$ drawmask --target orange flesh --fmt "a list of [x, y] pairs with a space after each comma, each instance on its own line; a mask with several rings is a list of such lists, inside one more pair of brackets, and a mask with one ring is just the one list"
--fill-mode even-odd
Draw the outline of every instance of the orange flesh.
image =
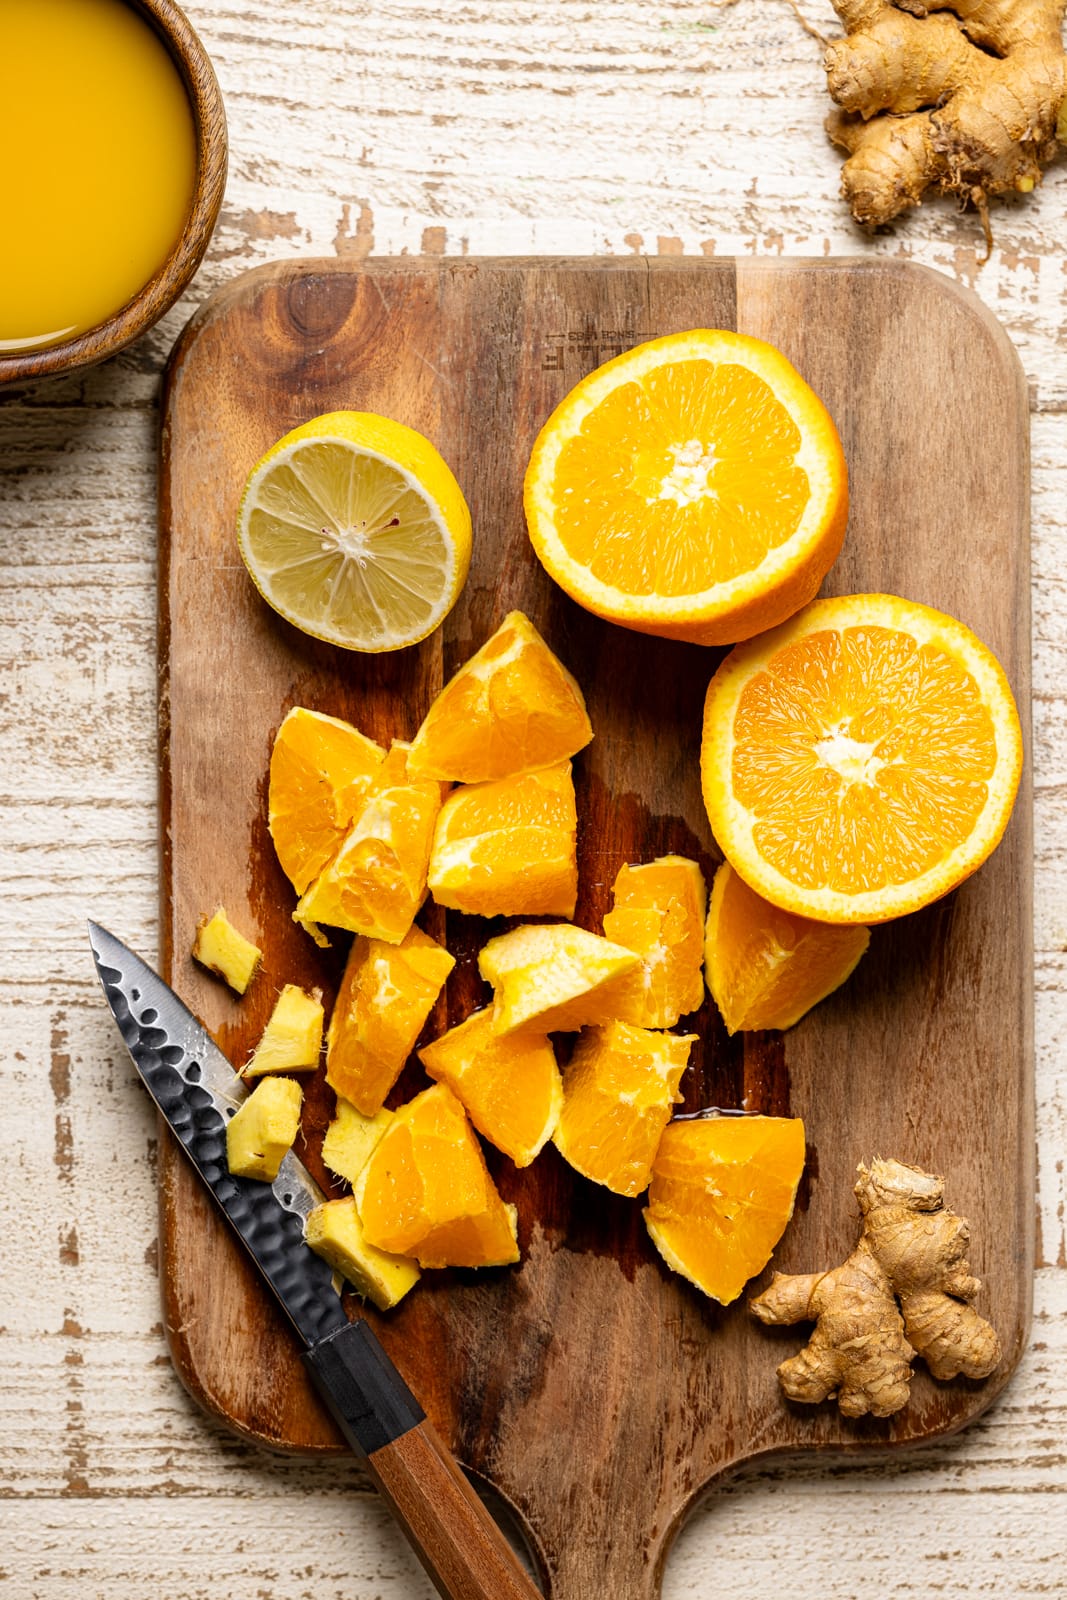
[[541, 771], [456, 789], [448, 799], [438, 819], [428, 873], [429, 888], [437, 904], [479, 915], [573, 915], [577, 894], [576, 830], [577, 826], [574, 789], [569, 762]]
[[733, 787], [738, 801], [757, 817], [752, 838], [763, 859], [796, 884], [854, 894], [911, 882], [969, 837], [984, 807], [997, 758], [994, 724], [973, 678], [953, 657], [933, 643], [921, 645], [908, 633], [872, 626], [816, 632], [786, 647], [743, 689], [734, 723]]
[[426, 877], [435, 823], [441, 804], [441, 786], [433, 780], [411, 781], [407, 775], [405, 746], [394, 744], [374, 779], [337, 854], [297, 904], [298, 920], [320, 922], [398, 944], [410, 928], [426, 893]]
[[580, 688], [522, 613], [510, 613], [502, 625], [438, 695], [411, 745], [410, 772], [465, 783], [477, 783], [540, 769], [567, 760], [591, 740], [592, 732]]
[[707, 984], [730, 1032], [788, 1028], [848, 977], [869, 944], [869, 930], [861, 925], [828, 925], [778, 909], [750, 888], [728, 864], [723, 862], [716, 875], [707, 927]]
[[433, 1229], [484, 1213], [499, 1201], [477, 1140], [458, 1100], [445, 1085], [435, 1085], [400, 1108], [373, 1152], [361, 1176], [357, 1199], [366, 1239], [378, 1248], [400, 1254], [412, 1254]]
[[553, 1047], [547, 1037], [529, 1034], [496, 1035], [492, 1028], [492, 1007], [476, 1013], [418, 1052], [429, 1077], [446, 1082], [464, 1105], [476, 1129], [520, 1166], [529, 1165], [553, 1131], [563, 1095]]
[[652, 1032], [619, 1022], [592, 1028], [583, 1031], [564, 1076], [565, 1101], [553, 1142], [567, 1161], [587, 1177], [620, 1194], [635, 1197], [647, 1187], [654, 1157], [673, 1105], [683, 1099], [677, 1089], [687, 1064], [690, 1047], [697, 1037]]
[[402, 1069], [455, 962], [449, 953], [414, 926], [399, 946], [357, 937], [353, 944], [330, 1022], [327, 1051], [327, 1079], [334, 1090], [369, 1118], [379, 1110]]
[[736, 1298], [746, 1282], [764, 1268], [790, 1219], [805, 1157], [804, 1129], [801, 1120], [760, 1117], [725, 1117], [671, 1123], [664, 1131], [654, 1164], [645, 1219], [653, 1238], [668, 1263], [724, 1305]]
[[623, 865], [613, 887], [613, 910], [602, 919], [605, 937], [642, 956], [642, 966], [627, 978], [616, 1012], [618, 1020], [649, 1028], [673, 1027], [681, 1016], [701, 1007], [704, 991], [702, 973], [704, 920], [707, 896], [703, 877], [696, 863], [681, 857], [664, 857], [639, 866]]
[[796, 533], [811, 495], [807, 474], [794, 463], [802, 435], [765, 380], [738, 364], [688, 360], [657, 366], [641, 379], [620, 385], [589, 413], [578, 434], [562, 446], [555, 473], [556, 523], [559, 538], [569, 555], [604, 583], [632, 595], [674, 597], [697, 594], [757, 567], [768, 552], [784, 544]]
[[506, 1206], [495, 1191], [485, 1212], [437, 1227], [416, 1246], [415, 1254], [420, 1266], [427, 1268], [496, 1266], [510, 1264], [520, 1259], [517, 1238], [517, 1215], [515, 1206]]
[[285, 718], [276, 737], [271, 756], [268, 805], [269, 825], [278, 860], [298, 893], [302, 895], [340, 847], [347, 828], [360, 807], [383, 760], [385, 752], [355, 729], [328, 717], [300, 713], [302, 707]]

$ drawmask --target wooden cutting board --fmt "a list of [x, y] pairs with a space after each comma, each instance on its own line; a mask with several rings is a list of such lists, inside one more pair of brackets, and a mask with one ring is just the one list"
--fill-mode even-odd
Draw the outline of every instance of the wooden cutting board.
[[[1009, 340], [974, 297], [926, 269], [881, 261], [394, 260], [273, 265], [243, 276], [208, 302], [181, 338], [168, 372], [163, 437], [160, 585], [164, 969], [235, 1061], [249, 1052], [284, 980], [335, 989], [344, 948], [322, 955], [289, 919], [294, 897], [273, 857], [264, 814], [271, 739], [287, 709], [296, 703], [344, 716], [378, 739], [411, 738], [437, 690], [512, 608], [525, 609], [584, 687], [597, 737], [577, 761], [582, 924], [598, 929], [618, 866], [673, 851], [699, 858], [709, 879], [718, 859], [700, 800], [697, 764], [702, 695], [721, 653], [637, 636], [586, 615], [549, 582], [528, 548], [521, 506], [522, 473], [537, 429], [567, 388], [597, 364], [644, 339], [696, 326], [735, 328], [778, 344], [826, 401], [842, 433], [853, 486], [850, 531], [826, 592], [889, 591], [948, 610], [973, 627], [1004, 661], [1026, 722], [1029, 703], [1028, 399]], [[987, 1406], [1012, 1373], [1026, 1339], [1033, 1262], [1031, 806], [1027, 780], [1005, 842], [978, 875], [936, 906], [875, 931], [869, 953], [848, 985], [788, 1033], [727, 1038], [710, 1004], [699, 1016], [686, 1106], [733, 1105], [804, 1116], [809, 1156], [796, 1215], [774, 1259], [783, 1271], [809, 1271], [843, 1261], [856, 1238], [851, 1191], [856, 1163], [881, 1153], [946, 1174], [951, 1204], [972, 1220], [972, 1259], [1006, 1355], [989, 1382], [937, 1384], [920, 1369], [906, 1410], [891, 1421], [844, 1421], [833, 1408], [784, 1405], [774, 1369], [804, 1335], [757, 1325], [742, 1301], [724, 1311], [667, 1271], [646, 1239], [638, 1207], [576, 1177], [550, 1147], [524, 1174], [489, 1153], [502, 1193], [519, 1206], [522, 1264], [511, 1270], [430, 1274], [391, 1316], [371, 1315], [388, 1348], [455, 1452], [518, 1509], [555, 1600], [652, 1600], [672, 1538], [696, 1497], [738, 1463], [782, 1451], [894, 1451], [958, 1428]], [[284, 430], [335, 407], [379, 410], [426, 432], [454, 468], [472, 508], [476, 544], [468, 586], [441, 631], [416, 649], [360, 658], [304, 639], [261, 603], [238, 560], [233, 531], [240, 490], [254, 461]], [[293, 1337], [169, 1140], [160, 1156], [164, 1313], [174, 1362], [194, 1396], [249, 1437], [286, 1450], [331, 1451], [341, 1444], [304, 1379]], [[187, 954], [198, 916], [220, 902], [265, 948], [264, 970], [243, 1002], [196, 968]], [[429, 907], [423, 920], [460, 958], [431, 1027], [439, 1031], [484, 1001], [473, 960], [487, 924]], [[317, 1152], [333, 1098], [320, 1079], [310, 1090], [306, 1160], [328, 1186]], [[424, 1083], [416, 1063], [399, 1085], [404, 1098]]]

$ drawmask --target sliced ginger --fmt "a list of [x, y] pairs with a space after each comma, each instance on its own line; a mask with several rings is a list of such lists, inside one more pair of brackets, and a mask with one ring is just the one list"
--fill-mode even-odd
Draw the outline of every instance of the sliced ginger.
[[391, 1122], [394, 1112], [383, 1107], [371, 1116], [366, 1116], [344, 1098], [338, 1096], [335, 1117], [330, 1122], [323, 1140], [322, 1157], [325, 1164], [332, 1172], [353, 1184], [357, 1181], [373, 1150]]
[[219, 906], [210, 918], [201, 918], [191, 951], [193, 958], [223, 980], [240, 995], [244, 994], [261, 961], [262, 951], [242, 936], [230, 921], [224, 908]]
[[766, 1324], [817, 1323], [806, 1349], [779, 1365], [778, 1376], [784, 1394], [791, 1400], [815, 1404], [834, 1396], [844, 1416], [891, 1416], [907, 1404], [913, 1359], [920, 1354], [936, 1379], [989, 1377], [1001, 1360], [1001, 1349], [995, 1330], [971, 1306], [981, 1287], [966, 1258], [969, 1241], [968, 1223], [944, 1206], [944, 1179], [895, 1160], [873, 1160], [870, 1169], [861, 1164], [855, 1190], [863, 1220], [862, 1237], [843, 1266], [803, 1276], [775, 1274], [768, 1289], [750, 1302], [752, 1312]]
[[307, 1219], [305, 1235], [307, 1245], [348, 1280], [362, 1297], [368, 1299], [381, 1310], [390, 1309], [413, 1287], [420, 1277], [418, 1264], [403, 1256], [383, 1251], [370, 1244], [366, 1238], [355, 1199], [351, 1196], [326, 1202], [312, 1210]]
[[263, 1033], [250, 1061], [242, 1071], [246, 1078], [281, 1072], [312, 1070], [318, 1066], [322, 1045], [324, 1014], [320, 992], [316, 989], [309, 994], [297, 985], [287, 984], [281, 992]]
[[228, 1170], [235, 1176], [273, 1182], [278, 1175], [281, 1163], [297, 1137], [303, 1095], [300, 1085], [289, 1078], [266, 1077], [257, 1085], [227, 1124], [226, 1137]]

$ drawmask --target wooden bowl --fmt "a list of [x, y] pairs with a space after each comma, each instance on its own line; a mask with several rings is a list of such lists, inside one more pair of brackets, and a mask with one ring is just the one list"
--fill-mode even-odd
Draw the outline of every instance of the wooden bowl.
[[227, 174], [228, 144], [222, 95], [208, 54], [182, 11], [172, 0], [126, 0], [159, 34], [175, 62], [189, 96], [196, 135], [197, 159], [193, 198], [184, 229], [166, 259], [143, 287], [115, 313], [93, 328], [54, 345], [31, 351], [0, 353], [0, 385], [62, 373], [102, 361], [141, 335], [171, 307], [192, 279], [208, 246], [220, 208]]

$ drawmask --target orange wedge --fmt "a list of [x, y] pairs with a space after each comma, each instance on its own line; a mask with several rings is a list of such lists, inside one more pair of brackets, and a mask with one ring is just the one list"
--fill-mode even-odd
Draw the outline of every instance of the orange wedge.
[[275, 738], [271, 756], [268, 801], [268, 823], [279, 862], [300, 896], [336, 853], [383, 760], [385, 752], [348, 723], [302, 707], [294, 707], [285, 717]]
[[593, 738], [581, 690], [523, 613], [512, 612], [479, 651], [458, 671], [434, 701], [410, 748], [411, 775], [475, 784], [556, 765], [570, 758]]
[[604, 936], [641, 956], [641, 966], [627, 979], [615, 1012], [617, 1019], [648, 1028], [672, 1028], [682, 1015], [697, 1010], [703, 1002], [703, 938], [707, 891], [698, 863], [679, 856], [669, 856], [641, 865], [624, 865], [616, 877], [613, 893], [613, 910], [604, 916]]
[[731, 1035], [741, 1030], [787, 1029], [848, 978], [869, 945], [870, 931], [862, 925], [830, 925], [779, 910], [749, 888], [726, 862], [719, 867], [713, 885], [706, 931], [706, 968], [708, 987]]
[[1022, 766], [1022, 742], [1018, 715], [1004, 672], [992, 654], [963, 623], [923, 605], [887, 595], [852, 595], [816, 602], [784, 626], [731, 652], [711, 680], [706, 702], [701, 762], [705, 803], [716, 839], [733, 867], [757, 893], [787, 911], [831, 923], [872, 923], [911, 912], [948, 892], [976, 869], [998, 843], [1011, 813]]
[[353, 942], [331, 1019], [327, 1039], [327, 1082], [366, 1118], [376, 1115], [407, 1061], [442, 987], [455, 964], [454, 957], [414, 925], [398, 946], [359, 937]]
[[747, 1281], [765, 1268], [791, 1217], [805, 1157], [804, 1127], [801, 1119], [737, 1116], [674, 1120], [664, 1130], [653, 1166], [648, 1205], [643, 1213], [650, 1236], [667, 1264], [724, 1306], [736, 1299]]
[[517, 1207], [506, 1204], [497, 1196], [484, 1213], [440, 1226], [425, 1236], [415, 1248], [416, 1259], [422, 1268], [464, 1267], [471, 1268], [508, 1265], [518, 1261], [520, 1256], [517, 1237]]
[[648, 1031], [619, 1022], [583, 1030], [564, 1075], [564, 1104], [553, 1140], [560, 1153], [578, 1172], [617, 1193], [633, 1197], [647, 1188], [654, 1158], [673, 1105], [683, 1100], [677, 1089], [687, 1064], [690, 1048], [697, 1036]]
[[576, 853], [577, 814], [570, 762], [540, 771], [459, 788], [450, 793], [438, 816], [428, 871], [428, 885], [433, 898], [442, 906], [480, 915], [574, 915], [578, 885]]
[[705, 644], [732, 643], [781, 622], [814, 596], [844, 540], [848, 504], [846, 465], [836, 429], [821, 402], [780, 352], [764, 342], [725, 330], [694, 330], [644, 343], [596, 369], [568, 394], [546, 422], [535, 444], [524, 482], [528, 530], [537, 555], [556, 582], [584, 608], [634, 630]]
[[[495, 1258], [501, 1254], [501, 1213], [506, 1209], [492, 1181], [480, 1147], [460, 1102], [445, 1084], [435, 1084], [399, 1109], [365, 1165], [356, 1186], [355, 1197], [366, 1240], [380, 1250], [417, 1257], [433, 1255], [432, 1265], [497, 1265], [499, 1260], [441, 1260], [450, 1239], [457, 1253], [470, 1257], [481, 1243], [487, 1255]], [[514, 1229], [509, 1218], [505, 1219], [514, 1249]]]
[[426, 877], [434, 828], [441, 803], [441, 785], [433, 780], [412, 780], [407, 771], [407, 746], [396, 741], [384, 761], [338, 851], [297, 904], [293, 919], [305, 924], [324, 923], [395, 944], [402, 941], [426, 895]]
[[489, 941], [480, 952], [478, 964], [482, 976], [495, 987], [492, 1026], [499, 1035], [529, 1029], [541, 1033], [576, 1030], [590, 1023], [608, 1022], [614, 1018], [622, 978], [638, 966], [640, 959], [635, 953], [567, 923], [552, 925], [524, 925]]
[[418, 1052], [429, 1077], [447, 1083], [464, 1106], [476, 1129], [521, 1168], [530, 1164], [555, 1130], [563, 1100], [561, 1079], [552, 1046], [547, 1037], [522, 1032], [501, 1036], [493, 1032], [491, 1008], [479, 1011]]

